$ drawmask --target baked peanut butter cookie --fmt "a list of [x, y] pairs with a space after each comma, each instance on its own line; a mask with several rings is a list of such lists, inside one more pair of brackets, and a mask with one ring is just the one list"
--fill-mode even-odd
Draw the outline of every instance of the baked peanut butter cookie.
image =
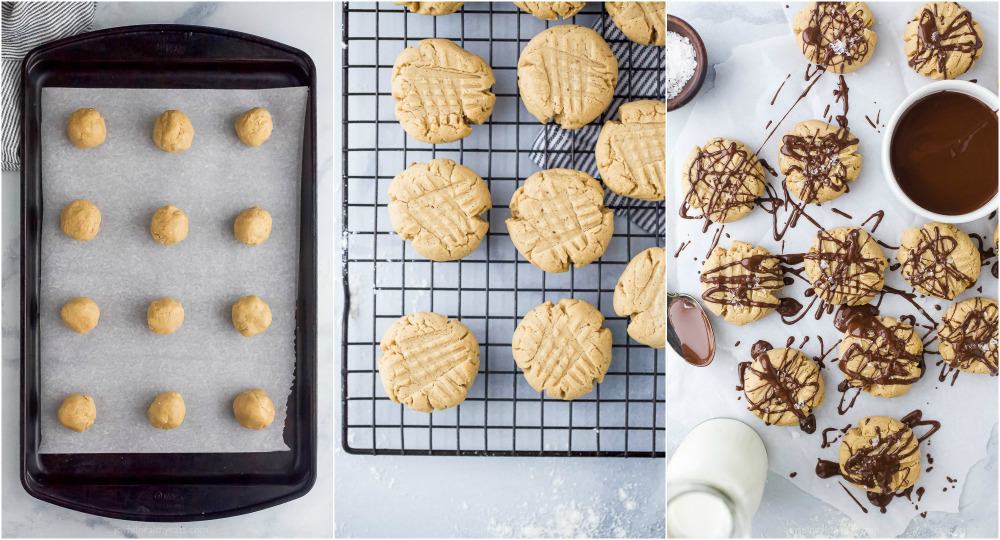
[[818, 120], [811, 120], [797, 123], [790, 132], [782, 137], [779, 149], [779, 165], [790, 193], [805, 203], [820, 203], [835, 199], [849, 190], [849, 184], [857, 178], [861, 170], [862, 156], [858, 153], [859, 141], [845, 128], [837, 127]]
[[404, 49], [394, 63], [391, 82], [392, 96], [396, 99], [395, 115], [401, 126], [411, 136], [426, 143], [437, 144], [458, 140], [469, 135], [473, 124], [483, 124], [491, 115], [496, 98], [490, 90], [495, 81], [492, 69], [482, 58], [463, 49], [450, 40], [435, 38], [420, 41], [417, 46]]
[[840, 345], [839, 369], [844, 374], [848, 384], [875, 396], [891, 398], [905, 394], [923, 374], [923, 347], [920, 336], [912, 325], [887, 316], [878, 316], [859, 312], [841, 324], [844, 335]]
[[630, 261], [617, 282], [613, 298], [613, 306], [617, 315], [631, 317], [627, 330], [629, 336], [641, 343], [654, 348], [665, 348], [666, 310], [666, 295], [665, 286], [666, 258], [664, 248], [652, 247], [641, 252]]
[[630, 40], [641, 45], [649, 45], [664, 46], [666, 35], [666, 3], [655, 1], [646, 2], [634, 1], [625, 1], [623, 2], [605, 2], [605, 8], [615, 24]]
[[881, 249], [868, 232], [861, 228], [842, 227], [825, 230], [821, 229], [805, 257], [804, 268], [806, 276], [815, 292], [822, 300], [835, 305], [847, 304], [853, 306], [866, 304], [882, 290], [884, 283], [884, 276], [888, 263]]
[[904, 231], [896, 257], [899, 262], [902, 276], [916, 289], [924, 294], [950, 300], [976, 283], [981, 269], [981, 259], [979, 251], [968, 234], [953, 225], [936, 222], [929, 222], [919, 228], [911, 228]]
[[509, 235], [517, 250], [534, 265], [547, 272], [566, 272], [571, 264], [578, 268], [585, 266], [603, 255], [613, 235], [614, 225], [614, 213], [603, 205], [604, 192], [598, 181], [583, 172], [570, 169], [550, 169], [537, 172], [528, 177], [523, 185], [514, 192], [510, 204], [511, 217], [506, 220]]
[[839, 449], [839, 460], [840, 472], [844, 479], [870, 493], [881, 494], [897, 493], [912, 487], [920, 477], [920, 458], [919, 441], [910, 426], [898, 420], [885, 416], [863, 417], [855, 427], [850, 428], [844, 436]]
[[555, 304], [547, 301], [528, 312], [518, 325], [512, 337], [513, 358], [532, 388], [539, 392], [546, 391], [549, 397], [565, 400], [577, 399], [592, 391], [594, 383], [601, 383], [611, 363], [612, 338], [611, 331], [603, 326], [604, 317], [596, 308], [584, 301], [573, 299], [564, 299]]
[[596, 119], [610, 104], [618, 78], [618, 63], [609, 46], [599, 34], [592, 29], [576, 25], [568, 24], [553, 27], [539, 33], [523, 49], [517, 62], [518, 86], [521, 98], [527, 110], [543, 124], [553, 120], [566, 129], [577, 129]]
[[585, 7], [586, 2], [542, 1], [537, 2], [512, 2], [521, 10], [543, 20], [567, 19], [575, 15]]
[[606, 122], [600, 132], [595, 148], [597, 166], [604, 184], [614, 192], [624, 196], [645, 200], [658, 201], [665, 199], [665, 183], [666, 169], [665, 146], [666, 106], [662, 101], [650, 100], [641, 100], [623, 104], [618, 109], [619, 119]]
[[424, 257], [436, 261], [459, 260], [475, 250], [489, 229], [489, 222], [480, 216], [491, 208], [491, 197], [486, 183], [470, 169], [449, 159], [438, 158], [426, 163], [415, 163], [394, 178], [388, 189], [389, 202], [388, 209], [393, 228], [405, 240], [411, 242], [414, 250]]
[[733, 241], [728, 249], [717, 245], [703, 264], [700, 275], [702, 298], [706, 307], [715, 314], [736, 325], [743, 325], [756, 321], [773, 311], [781, 304], [777, 296], [785, 285], [783, 270], [780, 260], [764, 248], [740, 241]]
[[973, 373], [998, 375], [998, 304], [994, 299], [983, 297], [975, 297], [953, 304], [944, 314], [937, 330], [940, 354], [945, 363], [960, 370]]
[[423, 15], [431, 15], [435, 16], [451, 14], [456, 12], [462, 8], [465, 2], [416, 2], [396, 1], [396, 5], [404, 6], [410, 12]]
[[739, 364], [739, 374], [749, 411], [769, 425], [789, 426], [798, 424], [804, 432], [811, 433], [815, 431], [815, 417], [812, 411], [821, 404], [824, 398], [824, 384], [818, 364], [805, 355], [802, 351], [792, 348], [772, 348], [759, 342], [754, 346], [753, 361]]
[[681, 172], [683, 185], [687, 188], [682, 210], [688, 217], [700, 215], [715, 223], [726, 223], [736, 221], [747, 215], [754, 207], [757, 198], [765, 191], [765, 170], [753, 152], [741, 142], [722, 138], [715, 138], [692, 149]]
[[974, 19], [968, 9], [955, 2], [930, 2], [921, 7], [907, 24], [904, 34], [904, 51], [908, 59], [908, 65], [920, 74], [933, 79], [952, 79], [963, 74], [970, 69], [982, 54], [984, 46], [982, 28]]
[[872, 29], [874, 17], [871, 11], [864, 2], [812, 2], [801, 9], [792, 21], [793, 33], [803, 54], [810, 63], [819, 65], [834, 73], [848, 73], [859, 69], [869, 61], [874, 52], [877, 41], [877, 35]]
[[380, 345], [383, 355], [378, 361], [378, 370], [386, 393], [391, 401], [402, 404], [415, 411], [428, 412], [454, 407], [464, 401], [478, 371], [479, 363], [479, 346], [475, 337], [467, 327], [459, 321], [431, 312], [419, 312], [406, 315], [396, 321], [384, 334]]

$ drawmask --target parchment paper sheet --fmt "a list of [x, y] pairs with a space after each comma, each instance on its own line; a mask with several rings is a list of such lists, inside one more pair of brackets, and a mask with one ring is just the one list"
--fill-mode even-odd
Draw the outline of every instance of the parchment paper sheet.
[[[303, 130], [308, 91], [307, 87], [259, 90], [101, 89], [46, 88], [42, 97], [43, 200], [40, 315], [41, 353], [41, 453], [243, 452], [288, 450], [282, 436], [287, 398], [294, 376], [294, 335], [298, 269], [299, 203]], [[190, 117], [196, 132], [192, 148], [172, 155], [157, 149], [150, 138], [155, 117], [165, 109], [180, 109]], [[60, 208], [77, 197], [91, 200], [102, 210], [101, 234], [85, 244], [67, 238], [59, 229]], [[260, 432], [241, 428], [233, 417], [231, 402], [238, 392], [251, 387], [264, 388], [275, 403], [275, 423]], [[103, 146], [88, 150], [75, 149], [64, 135], [67, 116], [79, 107], [96, 107], [105, 117], [109, 135]], [[274, 320], [268, 331], [248, 339], [231, 326], [231, 304], [244, 295], [257, 294], [270, 305]], [[179, 206], [190, 217], [190, 236], [173, 246], [160, 245], [149, 235], [149, 221], [156, 208], [168, 204]], [[233, 238], [232, 222], [241, 209], [256, 205], [266, 208], [274, 218], [270, 240], [252, 249]], [[97, 422], [83, 434], [74, 433], [60, 426], [55, 413], [64, 396], [73, 392], [89, 393], [97, 403]], [[156, 393], [171, 390], [182, 393], [188, 412], [181, 428], [160, 431], [147, 424], [146, 409]], [[232, 123], [239, 114], [255, 105], [269, 109], [275, 126], [270, 140], [256, 149], [245, 146], [236, 138]], [[101, 307], [100, 325], [88, 335], [75, 335], [59, 320], [60, 305], [73, 296], [91, 296]], [[185, 321], [178, 333], [158, 336], [146, 328], [147, 302], [162, 296], [175, 297], [185, 306]]]
[[[789, 477], [794, 484], [850, 516], [872, 536], [896, 536], [921, 512], [930, 510], [957, 511], [961, 489], [969, 468], [984, 457], [989, 436], [997, 420], [997, 378], [962, 373], [953, 387], [938, 381], [937, 354], [924, 354], [928, 366], [923, 378], [904, 396], [887, 400], [862, 394], [844, 417], [837, 414], [837, 385], [843, 378], [835, 363], [839, 352], [828, 354], [824, 371], [827, 398], [817, 412], [817, 433], [808, 436], [796, 427], [766, 426], [745, 409], [746, 403], [737, 390], [737, 362], [749, 360], [751, 344], [764, 338], [777, 347], [784, 346], [787, 337], [795, 335], [797, 348], [805, 336], [812, 337], [803, 349], [810, 357], [821, 354], [817, 336], [822, 336], [828, 348], [840, 338], [829, 314], [817, 322], [810, 313], [794, 326], [785, 326], [774, 312], [756, 323], [737, 328], [712, 315], [719, 348], [712, 366], [695, 369], [670, 353], [666, 391], [672, 405], [667, 411], [670, 440], [679, 442], [692, 426], [707, 418], [723, 416], [744, 420], [764, 438], [773, 472]], [[764, 143], [760, 155], [776, 168], [779, 138], [798, 121], [822, 117], [827, 103], [831, 114], [841, 114], [841, 104], [833, 102], [837, 76], [827, 72], [766, 143], [768, 121], [778, 122], [803, 90], [806, 63], [796, 45], [790, 27], [773, 38], [737, 46], [731, 58], [713, 58], [714, 87], [708, 84], [689, 106], [694, 108], [687, 123], [669, 125], [670, 185], [668, 252], [671, 290], [700, 296], [699, 273], [718, 224], [703, 235], [701, 221], [679, 219], [677, 212], [683, 197], [679, 174], [692, 147], [718, 135], [742, 140], [755, 150]], [[860, 139], [864, 162], [860, 176], [849, 193], [823, 206], [809, 205], [807, 212], [827, 227], [858, 225], [876, 210], [885, 209], [885, 217], [873, 236], [895, 247], [903, 230], [926, 221], [898, 204], [883, 181], [880, 160], [883, 127], [901, 100], [912, 91], [930, 81], [909, 70], [902, 49], [902, 31], [920, 3], [871, 3], [879, 42], [871, 63], [845, 77], [850, 89], [850, 131]], [[836, 460], [839, 442], [821, 450], [822, 429], [856, 424], [860, 417], [877, 414], [898, 417], [919, 407], [927, 418], [941, 420], [943, 428], [921, 447], [924, 471], [918, 484], [927, 490], [920, 502], [895, 499], [884, 516], [867, 502], [861, 489], [849, 488], [869, 509], [865, 514], [837, 483], [838, 478], [822, 480], [813, 473], [817, 458]], [[996, 3], [968, 3], [969, 7], [984, 29], [986, 46], [981, 60], [960, 79], [975, 79], [996, 93], [997, 75]], [[771, 217], [758, 207], [746, 218], [726, 226], [719, 245], [740, 240], [764, 246], [774, 253], [782, 253], [782, 244], [771, 237]], [[805, 218], [785, 238], [784, 253], [805, 252], [817, 231]], [[978, 295], [997, 297], [997, 285], [988, 265], [983, 267], [978, 284], [955, 301]], [[883, 315], [916, 314], [918, 322], [926, 322], [913, 307], [897, 296], [887, 296], [881, 306]], [[959, 226], [967, 232], [982, 235], [991, 245], [995, 220], [985, 219]], [[937, 322], [951, 302], [926, 298], [919, 301]], [[911, 291], [897, 270], [886, 272], [889, 286]], [[801, 279], [783, 293], [807, 304]], [[785, 11], [790, 20], [803, 4], [792, 4]], [[788, 73], [788, 81], [771, 106], [770, 101]], [[782, 177], [767, 180], [780, 194]], [[830, 211], [833, 206], [853, 216], [851, 220]], [[881, 118], [875, 130], [864, 117]], [[895, 260], [894, 250], [883, 249], [892, 264]], [[675, 259], [674, 255], [682, 242], [690, 242]], [[933, 469], [927, 473], [929, 453], [933, 458]], [[927, 348], [937, 350], [936, 341]]]

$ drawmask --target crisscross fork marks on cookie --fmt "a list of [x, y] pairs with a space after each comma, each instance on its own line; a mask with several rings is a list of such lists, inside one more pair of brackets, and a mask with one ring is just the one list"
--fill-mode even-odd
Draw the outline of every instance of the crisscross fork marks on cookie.
[[579, 300], [565, 299], [554, 305], [550, 302], [539, 305], [528, 313], [517, 327], [512, 342], [514, 359], [530, 385], [539, 392], [546, 391], [550, 397], [567, 400], [576, 399], [591, 391], [594, 383], [602, 381], [611, 361], [611, 331], [603, 327], [603, 316], [592, 306]]
[[415, 250], [431, 260], [442, 261], [459, 259], [474, 251], [487, 231], [490, 224], [479, 216], [490, 208], [491, 200], [487, 185], [472, 170], [447, 159], [438, 158], [426, 163], [415, 163], [394, 178], [389, 188], [389, 214], [394, 228], [404, 240], [411, 241]]
[[459, 322], [434, 313], [414, 313], [397, 320], [384, 336], [380, 347], [384, 354], [378, 363], [379, 372], [387, 395], [392, 401], [403, 404], [415, 410], [426, 412], [452, 407], [463, 401], [477, 373], [479, 364], [478, 345], [468, 328]]
[[882, 290], [884, 282], [884, 273], [888, 263], [881, 250], [870, 235], [864, 229], [843, 227], [820, 231], [814, 244], [804, 256], [806, 273], [817, 295], [825, 301], [831, 304], [861, 305], [866, 303]]
[[463, 49], [449, 40], [435, 38], [421, 41], [418, 46], [405, 49], [398, 57], [393, 67], [392, 94], [396, 101], [396, 116], [405, 131], [419, 140], [433, 144], [453, 141], [467, 136], [471, 131], [471, 124], [481, 124], [491, 115], [496, 97], [490, 90], [495, 81], [491, 68], [479, 57]]
[[602, 256], [613, 233], [613, 213], [603, 205], [603, 190], [598, 182], [585, 173], [569, 169], [552, 169], [532, 174], [511, 198], [511, 216], [506, 222], [514, 245], [527, 259], [544, 271], [565, 272], [572, 262], [579, 268]]

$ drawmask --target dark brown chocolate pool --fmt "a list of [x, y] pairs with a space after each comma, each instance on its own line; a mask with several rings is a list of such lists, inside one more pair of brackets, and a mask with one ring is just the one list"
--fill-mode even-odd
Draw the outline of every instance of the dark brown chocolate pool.
[[939, 91], [917, 101], [904, 112], [893, 133], [890, 150], [891, 168], [901, 189], [913, 202], [929, 211], [946, 215], [961, 215], [985, 206], [998, 192], [998, 128], [997, 113], [979, 100], [964, 93], [952, 91]]

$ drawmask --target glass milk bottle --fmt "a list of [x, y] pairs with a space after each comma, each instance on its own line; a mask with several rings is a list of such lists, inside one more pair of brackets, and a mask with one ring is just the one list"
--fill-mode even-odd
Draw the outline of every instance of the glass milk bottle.
[[766, 450], [758, 434], [743, 422], [727, 418], [715, 418], [704, 422], [692, 429], [673, 453], [667, 468], [667, 522], [668, 538], [746, 537], [750, 532], [750, 522], [760, 503], [768, 470]]

